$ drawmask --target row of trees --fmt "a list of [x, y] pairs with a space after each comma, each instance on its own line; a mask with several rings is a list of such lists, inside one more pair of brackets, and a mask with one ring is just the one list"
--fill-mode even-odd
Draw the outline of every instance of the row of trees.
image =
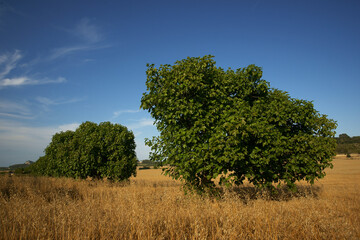
[[75, 131], [69, 131], [57, 133], [52, 137], [52, 140], [45, 150], [45, 155], [39, 158], [37, 162], [31, 165], [32, 172], [40, 175], [53, 176], [57, 177], [61, 176], [78, 178], [95, 177], [102, 178], [106, 177], [116, 180], [123, 180], [136, 175], [137, 158], [135, 152], [135, 143], [133, 133], [123, 126], [119, 124], [113, 124], [109, 122], [105, 122], [98, 124], [90, 122], [85, 122], [78, 127]]
[[[165, 167], [165, 174], [184, 181], [185, 186], [200, 193], [215, 188], [214, 180], [220, 176], [220, 184], [231, 185], [240, 185], [247, 179], [258, 188], [274, 188], [273, 183], [284, 184], [294, 189], [296, 181], [305, 180], [311, 183], [325, 176], [325, 169], [332, 166], [331, 162], [336, 146], [335, 134], [336, 122], [315, 110], [312, 102], [291, 98], [288, 93], [270, 87], [269, 83], [262, 79], [262, 68], [253, 65], [235, 70], [225, 70], [216, 66], [212, 55], [199, 58], [188, 58], [177, 62], [173, 65], [162, 65], [158, 68], [148, 64], [146, 85], [147, 89], [141, 100], [141, 108], [149, 111], [155, 122], [160, 135], [150, 140], [146, 140], [146, 144], [151, 147], [150, 159]], [[58, 133], [53, 136], [52, 141], [45, 150], [45, 156], [41, 157], [32, 167], [38, 174], [53, 176], [63, 176], [80, 178], [93, 177], [109, 177], [120, 180], [126, 179], [136, 174], [136, 162], [134, 135], [125, 127], [118, 124], [84, 122], [77, 130]]]
[[356, 153], [360, 153], [360, 136], [357, 136], [351, 137], [346, 134], [340, 134], [338, 138], [336, 138], [337, 142], [336, 153], [341, 154], [347, 154]]

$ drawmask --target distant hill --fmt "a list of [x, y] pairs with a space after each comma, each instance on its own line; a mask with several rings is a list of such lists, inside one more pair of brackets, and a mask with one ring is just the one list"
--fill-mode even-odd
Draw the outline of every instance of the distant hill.
[[25, 168], [29, 166], [35, 162], [31, 161], [26, 161], [25, 163], [21, 164], [17, 164], [11, 165], [7, 168], [4, 169], [6, 170], [13, 170], [21, 168]]

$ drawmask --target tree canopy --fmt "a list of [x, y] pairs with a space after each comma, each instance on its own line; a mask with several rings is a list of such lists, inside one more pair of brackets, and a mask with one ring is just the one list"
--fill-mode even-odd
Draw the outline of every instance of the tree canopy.
[[95, 177], [102, 178], [106, 177], [118, 180], [123, 180], [128, 178], [132, 175], [136, 175], [136, 171], [137, 161], [135, 151], [135, 143], [133, 133], [123, 126], [119, 124], [113, 124], [109, 122], [105, 122], [98, 124], [90, 122], [84, 122], [74, 131], [69, 131], [57, 133], [52, 137], [52, 140], [45, 150], [45, 156], [41, 157], [32, 167], [36, 173], [43, 175], [54, 176], [62, 176], [78, 178]]
[[272, 187], [274, 183], [284, 183], [293, 188], [296, 181], [305, 180], [311, 183], [325, 175], [324, 169], [332, 166], [331, 161], [336, 145], [334, 138], [336, 123], [315, 110], [312, 102], [291, 98], [288, 93], [270, 87], [269, 83], [262, 79], [262, 68], [253, 65], [235, 70], [230, 69], [226, 70], [216, 66], [212, 56], [189, 58], [178, 61], [173, 65], [161, 65], [157, 68], [154, 64], [148, 64], [146, 85], [147, 89], [141, 100], [141, 108], [148, 110], [155, 121], [160, 135], [146, 142], [152, 149], [150, 159], [167, 166], [165, 174], [177, 179], [182, 179], [189, 188], [201, 191], [214, 187], [214, 179], [220, 176], [221, 184], [242, 184], [246, 178], [257, 187]]

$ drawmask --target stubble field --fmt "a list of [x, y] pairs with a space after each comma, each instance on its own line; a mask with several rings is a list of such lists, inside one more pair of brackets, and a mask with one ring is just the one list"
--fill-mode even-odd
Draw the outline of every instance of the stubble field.
[[161, 170], [140, 170], [137, 177], [131, 179], [129, 184], [114, 183], [99, 181], [72, 180], [64, 178], [57, 179], [42, 177], [0, 175], [0, 239], [360, 239], [360, 156], [353, 156], [351, 160], [342, 155], [334, 158], [334, 169], [327, 171], [328, 175], [312, 187], [305, 184], [299, 184], [299, 193], [292, 194], [283, 189], [277, 196], [271, 198], [265, 193], [259, 194], [249, 185], [226, 192], [219, 199], [183, 194], [180, 183], [161, 175]]

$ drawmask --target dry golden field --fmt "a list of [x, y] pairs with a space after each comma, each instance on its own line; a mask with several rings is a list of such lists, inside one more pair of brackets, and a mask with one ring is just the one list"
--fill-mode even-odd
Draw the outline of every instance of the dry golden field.
[[221, 199], [184, 195], [179, 183], [160, 175], [161, 170], [138, 170], [138, 177], [131, 179], [129, 184], [112, 183], [100, 181], [92, 181], [23, 176], [0, 176], [0, 239], [360, 239], [360, 156], [348, 159], [344, 156], [337, 156], [334, 160], [334, 169], [328, 171], [328, 175], [312, 187], [305, 184], [299, 185], [299, 194], [291, 194], [283, 190], [272, 200], [265, 194], [256, 194], [252, 186], [245, 186], [232, 191], [225, 192]]

